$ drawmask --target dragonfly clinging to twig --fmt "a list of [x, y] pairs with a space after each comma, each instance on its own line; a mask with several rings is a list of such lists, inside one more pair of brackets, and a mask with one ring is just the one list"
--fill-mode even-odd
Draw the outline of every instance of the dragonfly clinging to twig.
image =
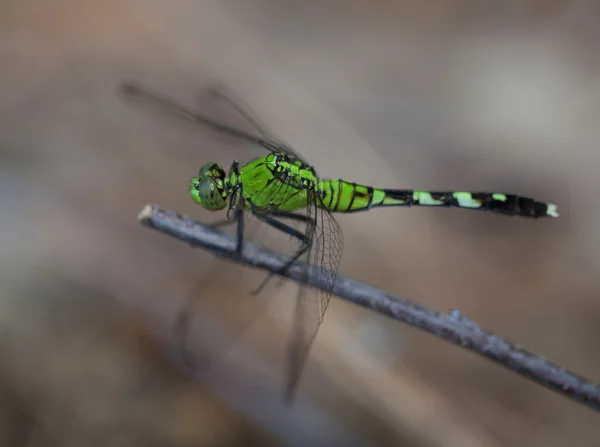
[[[298, 260], [305, 261], [307, 275], [317, 275], [316, 281], [327, 286], [320, 290], [304, 285], [300, 286], [296, 303], [292, 341], [289, 350], [288, 370], [285, 396], [288, 400], [292, 399], [313, 341], [325, 315], [335, 283], [343, 248], [343, 233], [333, 214], [365, 211], [383, 207], [409, 207], [414, 206], [453, 207], [533, 218], [558, 216], [556, 205], [513, 194], [486, 192], [432, 191], [378, 188], [338, 179], [327, 180], [320, 177], [314, 167], [288, 146], [260, 129], [248, 112], [228, 98], [223, 96], [257, 130], [256, 134], [229, 126], [185, 107], [168, 98], [131, 84], [123, 84], [122, 91], [126, 97], [155, 106], [192, 122], [257, 145], [265, 149], [267, 154], [242, 164], [234, 160], [228, 172], [218, 163], [210, 162], [204, 164], [188, 184], [192, 200], [207, 210], [216, 211], [227, 210], [227, 218], [214, 223], [213, 227], [236, 224], [237, 248], [241, 252], [245, 238], [244, 215], [249, 213], [264, 224], [287, 235], [297, 242], [297, 249], [282, 271]], [[260, 291], [270, 278], [279, 272], [271, 272], [254, 292]]]

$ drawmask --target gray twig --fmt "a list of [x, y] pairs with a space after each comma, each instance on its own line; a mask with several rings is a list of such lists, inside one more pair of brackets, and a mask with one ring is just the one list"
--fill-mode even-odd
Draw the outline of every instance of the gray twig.
[[[535, 382], [594, 409], [600, 412], [600, 390], [598, 385], [514, 344], [495, 334], [486, 331], [455, 309], [446, 314], [433, 311], [403, 298], [395, 297], [385, 291], [338, 274], [333, 294], [341, 298], [397, 320], [418, 328], [477, 353]], [[236, 242], [233, 236], [206, 226], [190, 218], [154, 205], [146, 205], [137, 218], [142, 224], [182, 240], [196, 247], [200, 246], [211, 251], [220, 257], [248, 266], [272, 272], [283, 266], [289, 257], [254, 243], [246, 242], [241, 254], [236, 253]], [[298, 282], [303, 282], [302, 263], [296, 263], [281, 275]], [[313, 287], [324, 289], [327, 284], [318, 282], [309, 275], [307, 283]]]

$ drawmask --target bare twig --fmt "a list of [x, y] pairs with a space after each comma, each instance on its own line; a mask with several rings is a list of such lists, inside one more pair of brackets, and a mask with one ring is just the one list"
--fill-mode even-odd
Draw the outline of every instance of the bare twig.
[[[394, 297], [385, 291], [347, 277], [338, 275], [333, 293], [341, 298], [426, 331], [477, 353], [535, 382], [594, 409], [600, 412], [600, 390], [598, 385], [579, 376], [490, 332], [485, 331], [476, 324], [455, 310], [445, 314], [433, 311], [403, 298]], [[146, 205], [138, 217], [142, 224], [182, 240], [194, 246], [200, 246], [213, 252], [218, 256], [245, 265], [270, 271], [275, 271], [284, 265], [289, 257], [254, 243], [246, 243], [241, 254], [236, 253], [236, 242], [233, 236], [205, 226], [190, 218], [162, 208], [156, 205]], [[284, 276], [298, 282], [303, 282], [302, 265], [298, 263], [288, 269]], [[316, 281], [309, 275], [308, 285], [325, 290], [327, 285]]]

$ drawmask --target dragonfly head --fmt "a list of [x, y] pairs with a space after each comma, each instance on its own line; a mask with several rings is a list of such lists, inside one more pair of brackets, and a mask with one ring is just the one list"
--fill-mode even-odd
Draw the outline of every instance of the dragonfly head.
[[211, 162], [204, 165], [200, 170], [198, 176], [191, 179], [190, 184], [190, 193], [194, 201], [206, 209], [213, 211], [223, 210], [227, 206], [228, 192], [225, 186], [226, 175], [222, 166], [216, 163]]

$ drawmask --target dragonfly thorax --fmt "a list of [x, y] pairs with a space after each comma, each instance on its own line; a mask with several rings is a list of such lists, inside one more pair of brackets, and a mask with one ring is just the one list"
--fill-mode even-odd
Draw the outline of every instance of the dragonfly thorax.
[[204, 208], [213, 211], [223, 210], [227, 206], [228, 198], [228, 189], [226, 183], [226, 173], [220, 164], [212, 162], [208, 162], [200, 170], [198, 176], [191, 179], [190, 184], [190, 193], [194, 201], [199, 204]]

